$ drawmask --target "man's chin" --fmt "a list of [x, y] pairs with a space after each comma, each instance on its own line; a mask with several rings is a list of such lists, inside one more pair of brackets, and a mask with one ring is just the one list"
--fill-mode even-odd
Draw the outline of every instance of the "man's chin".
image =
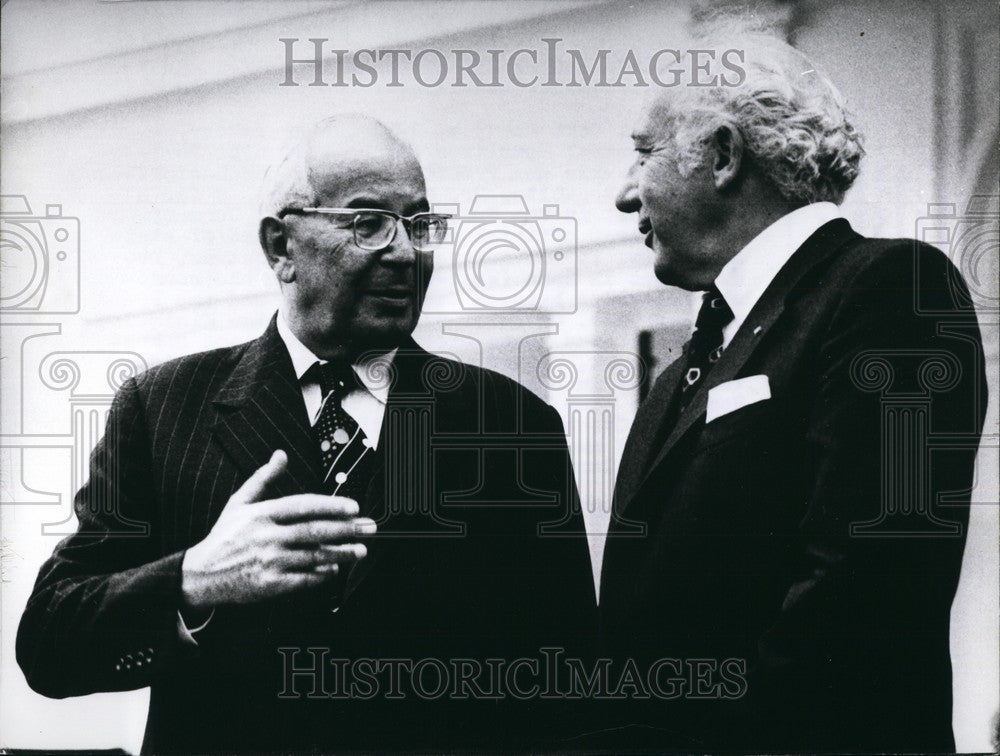
[[657, 257], [654, 263], [654, 274], [658, 281], [665, 285], [672, 286], [680, 286], [676, 272], [669, 263], [664, 253], [658, 252]]
[[698, 291], [707, 288], [691, 280], [690, 275], [685, 275], [683, 270], [678, 270], [678, 266], [673, 264], [674, 258], [667, 250], [656, 247], [655, 250], [657, 255], [654, 264], [654, 275], [662, 284], [679, 288], [689, 291]]
[[356, 346], [366, 350], [390, 350], [396, 348], [409, 339], [416, 326], [416, 318], [376, 318], [361, 325], [356, 331], [352, 340]]

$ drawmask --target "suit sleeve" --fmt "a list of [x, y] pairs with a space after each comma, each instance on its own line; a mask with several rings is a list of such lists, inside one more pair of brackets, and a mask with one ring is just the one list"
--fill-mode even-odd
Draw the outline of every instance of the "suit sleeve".
[[[960, 571], [976, 452], [986, 406], [984, 359], [974, 311], [955, 306], [969, 295], [955, 269], [939, 251], [904, 243], [884, 250], [860, 269], [845, 293], [818, 354], [818, 389], [806, 429], [806, 464], [800, 472], [807, 495], [806, 512], [790, 542], [796, 573], [777, 620], [760, 639], [758, 661], [750, 670], [748, 697], [771, 702], [770, 710], [749, 708], [759, 733], [791, 733], [803, 743], [838, 743], [848, 750], [950, 750], [951, 675], [948, 645], [950, 609]], [[923, 505], [927, 512], [908, 519], [884, 516], [894, 508]], [[931, 450], [924, 433], [951, 439], [945, 447]], [[957, 527], [957, 533], [934, 524], [934, 519]], [[920, 307], [913, 295], [919, 285]]]
[[551, 406], [538, 402], [539, 406], [525, 422], [530, 432], [555, 441], [545, 454], [533, 455], [532, 487], [558, 495], [558, 507], [544, 507], [544, 516], [535, 517], [534, 533], [521, 548], [527, 573], [523, 581], [529, 623], [533, 640], [525, 655], [540, 661], [540, 678], [548, 678], [518, 717], [528, 736], [521, 746], [557, 750], [578, 747], [575, 739], [590, 728], [591, 709], [584, 701], [544, 697], [566, 686], [566, 665], [579, 659], [590, 670], [596, 651], [597, 606], [587, 536], [561, 418]]
[[89, 480], [76, 495], [73, 506], [79, 522], [78, 531], [61, 542], [41, 568], [20, 623], [16, 644], [17, 660], [33, 690], [45, 696], [59, 698], [97, 692], [135, 689], [150, 685], [178, 650], [177, 613], [180, 603], [181, 552], [164, 555], [158, 545], [160, 536], [155, 518], [148, 434], [137, 386], [134, 379], [123, 385], [110, 409], [105, 434], [91, 456]]
[[548, 639], [541, 639], [546, 643], [565, 646], [567, 653], [585, 654], [593, 650], [596, 624], [596, 599], [587, 536], [578, 493], [561, 420], [555, 409], [544, 404], [539, 413], [539, 433], [558, 438], [558, 447], [548, 460], [539, 459], [537, 473], [545, 490], [555, 492], [559, 499], [559, 505], [545, 521], [540, 520], [535, 524], [537, 559], [535, 578], [531, 581], [537, 617], [548, 616], [553, 626]]

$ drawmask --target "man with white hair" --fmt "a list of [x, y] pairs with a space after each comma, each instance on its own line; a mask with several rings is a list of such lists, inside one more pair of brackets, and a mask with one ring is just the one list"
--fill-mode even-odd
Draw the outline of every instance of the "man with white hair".
[[107, 433], [93, 455], [90, 476], [74, 502], [80, 525], [43, 566], [19, 628], [16, 656], [32, 688], [53, 697], [152, 687], [144, 751], [159, 753], [362, 751], [536, 746], [558, 733], [519, 669], [536, 664], [543, 645], [570, 648], [588, 633], [594, 602], [588, 553], [561, 422], [554, 410], [518, 384], [495, 373], [427, 354], [412, 339], [433, 264], [433, 250], [445, 237], [448, 218], [430, 212], [421, 166], [410, 148], [374, 118], [351, 116], [318, 123], [269, 174], [259, 232], [261, 247], [281, 287], [282, 305], [262, 336], [249, 343], [172, 360], [124, 384], [110, 411]]
[[[949, 614], [961, 566], [976, 451], [987, 403], [981, 337], [962, 276], [940, 251], [908, 239], [865, 239], [840, 216], [838, 206], [858, 174], [863, 146], [837, 91], [805, 56], [778, 39], [749, 33], [732, 44], [697, 43], [695, 48], [743, 48], [745, 77], [734, 86], [666, 90], [650, 103], [632, 136], [637, 157], [615, 202], [622, 212], [635, 213], [660, 282], [704, 295], [693, 334], [681, 355], [661, 374], [638, 412], [621, 461], [599, 595], [603, 640], [614, 659], [647, 665], [651, 696], [621, 703], [606, 730], [617, 744], [697, 751], [932, 752], [952, 750]], [[927, 446], [930, 432], [950, 440], [932, 453]], [[625, 538], [639, 522], [646, 537]]]

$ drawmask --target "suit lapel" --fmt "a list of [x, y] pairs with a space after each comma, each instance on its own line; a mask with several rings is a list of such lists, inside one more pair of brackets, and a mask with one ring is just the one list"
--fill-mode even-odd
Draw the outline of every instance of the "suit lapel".
[[623, 451], [615, 488], [614, 501], [621, 503], [629, 501], [632, 497], [659, 448], [658, 441], [662, 442], [662, 427], [670, 413], [673, 404], [682, 369], [686, 359], [688, 346], [686, 345], [681, 354], [662, 372], [636, 414]]
[[212, 401], [222, 416], [213, 429], [217, 440], [247, 476], [267, 462], [275, 450], [283, 449], [288, 457], [288, 473], [275, 481], [275, 495], [285, 495], [320, 490], [319, 458], [311, 433], [300, 388], [290, 358], [272, 319], [267, 331], [249, 346], [227, 381]]
[[[628, 486], [628, 498], [622, 498], [622, 512], [626, 508], [655, 469], [664, 462], [683, 437], [704, 416], [707, 406], [708, 392], [716, 386], [734, 379], [745, 364], [764, 341], [767, 334], [784, 310], [786, 299], [806, 273], [857, 235], [845, 219], [836, 219], [822, 226], [794, 253], [762, 295], [705, 381], [697, 390], [649, 464], [644, 464], [639, 474], [640, 482]], [[683, 363], [683, 356], [671, 365], [658, 382], [667, 384], [663, 390], [667, 398], [658, 417], [666, 417], [671, 393], [680, 379], [680, 367]], [[649, 434], [656, 434], [659, 424], [642, 432]], [[642, 457], [648, 461], [650, 455], [646, 454]]]

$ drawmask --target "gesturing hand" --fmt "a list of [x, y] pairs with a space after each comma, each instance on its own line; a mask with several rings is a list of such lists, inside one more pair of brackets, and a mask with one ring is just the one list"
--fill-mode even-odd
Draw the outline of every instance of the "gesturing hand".
[[358, 504], [352, 499], [314, 494], [302, 494], [273, 499], [266, 499], [268, 486], [287, 468], [287, 455], [279, 449], [230, 498], [210, 533], [200, 542], [187, 550], [182, 566], [182, 591], [185, 608], [194, 612], [205, 611], [218, 605], [251, 603], [311, 587], [328, 580], [339, 571], [340, 566], [364, 558], [367, 550], [357, 537], [372, 534], [377, 530], [373, 520], [358, 517]]

